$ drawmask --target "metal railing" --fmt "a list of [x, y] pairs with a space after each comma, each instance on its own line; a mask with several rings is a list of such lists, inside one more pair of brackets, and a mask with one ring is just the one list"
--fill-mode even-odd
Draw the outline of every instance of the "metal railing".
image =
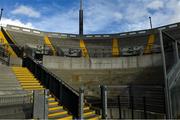
[[23, 59], [23, 66], [28, 68], [35, 76], [38, 80], [39, 79], [42, 84], [56, 97], [65, 108], [67, 108], [74, 117], [77, 118], [79, 117], [78, 110], [79, 112], [79, 95], [78, 91], [75, 90], [61, 79], [56, 76], [48, 70], [41, 65], [36, 62], [32, 58], [28, 57], [27, 57]]
[[[139, 86], [133, 85], [135, 86], [130, 85], [132, 86], [101, 86], [101, 101], [99, 101], [99, 105], [101, 106], [102, 110], [102, 118], [106, 119], [107, 117], [108, 119], [107, 112], [108, 112], [107, 109], [110, 108], [118, 108], [119, 110], [119, 118], [115, 118], [118, 119], [122, 119], [122, 110], [125, 109], [129, 109], [131, 114], [129, 117], [131, 116], [132, 119], [136, 118], [135, 117], [135, 111], [142, 111], [144, 115], [144, 118], [147, 119], [147, 114], [151, 112], [163, 114], [165, 115], [164, 88], [160, 86]], [[115, 91], [116, 88], [116, 91], [121, 91], [121, 93], [120, 93], [115, 96], [113, 96], [109, 93], [107, 92], [111, 91]], [[98, 106], [98, 101], [93, 101], [96, 102], [96, 106]], [[128, 118], [123, 118], [126, 119]]]

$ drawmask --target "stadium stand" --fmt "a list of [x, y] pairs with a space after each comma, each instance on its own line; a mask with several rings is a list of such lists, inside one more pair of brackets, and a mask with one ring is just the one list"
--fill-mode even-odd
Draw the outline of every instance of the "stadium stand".
[[58, 53], [58, 55], [63, 56], [69, 56], [72, 54], [70, 53], [74, 51], [72, 50], [80, 50], [79, 40], [77, 39], [63, 39], [51, 37], [49, 37], [50, 41], [51, 41], [53, 46], [55, 46], [56, 49]]
[[[146, 57], [148, 55], [157, 55], [161, 53], [159, 30], [163, 30], [164, 31], [178, 41], [180, 39], [179, 34], [180, 26], [179, 22], [174, 24], [161, 27], [150, 30], [134, 31], [125, 33], [109, 34], [99, 34], [94, 35], [90, 34], [81, 36], [75, 34], [57, 33], [44, 32], [42, 31], [14, 26], [3, 27], [0, 34], [1, 38], [1, 43], [2, 45], [6, 44], [8, 47], [7, 51], [10, 56], [17, 56], [22, 59], [23, 63], [17, 67], [8, 67], [4, 65], [0, 65], [0, 69], [5, 70], [0, 72], [0, 80], [1, 84], [0, 93], [4, 90], [20, 90], [27, 94], [29, 90], [40, 90], [49, 89], [48, 100], [48, 118], [52, 119], [61, 118], [65, 118], [70, 119], [79, 117], [79, 101], [80, 95], [79, 88], [84, 86], [85, 90], [85, 99], [82, 103], [84, 104], [83, 109], [83, 117], [86, 119], [97, 119], [102, 118], [96, 113], [101, 113], [101, 105], [102, 91], [100, 92], [100, 86], [104, 85], [111, 86], [109, 91], [107, 92], [108, 96], [108, 107], [110, 107], [108, 114], [108, 118], [114, 118], [112, 114], [118, 114], [113, 112], [119, 105], [117, 99], [114, 99], [118, 96], [125, 97], [121, 102], [124, 101], [122, 104], [122, 110], [127, 111], [123, 113], [128, 115], [130, 110], [132, 110], [132, 119], [133, 117], [133, 110], [137, 113], [135, 119], [142, 112], [146, 118], [145, 113], [150, 114], [149, 119], [154, 114], [162, 119], [167, 114], [165, 110], [164, 87], [165, 86], [163, 72], [163, 64], [153, 65], [159, 63], [157, 56], [153, 57]], [[76, 69], [59, 69], [60, 63], [56, 64], [52, 61], [50, 66], [55, 66], [56, 69], [49, 68], [44, 64], [43, 57], [48, 54], [50, 59], [55, 59], [54, 56], [59, 57], [69, 58], [70, 62], [69, 64], [78, 64]], [[123, 59], [122, 62], [123, 66], [128, 65], [125, 67], [116, 67], [114, 70], [111, 63], [111, 68], [106, 68], [109, 63], [104, 60], [104, 64], [102, 59], [106, 59], [119, 63], [114, 59], [119, 57]], [[74, 62], [72, 61], [77, 58], [81, 58], [85, 57], [88, 62], [87, 63], [89, 67], [82, 69], [84, 67], [77, 67], [81, 61]], [[118, 86], [116, 85], [127, 86], [126, 88], [120, 90], [112, 86]], [[144, 65], [138, 65], [146, 63], [143, 61], [149, 61], [150, 58], [152, 63]], [[41, 59], [36, 59], [35, 54], [40, 54], [42, 58]], [[30, 118], [30, 116], [20, 114], [21, 118]], [[168, 59], [167, 67], [170, 63], [169, 61], [175, 61]], [[134, 66], [130, 62], [138, 64]], [[33, 111], [28, 110], [26, 114]], [[145, 57], [149, 59], [141, 60]], [[174, 68], [172, 67], [167, 69], [170, 70]], [[98, 65], [95, 67], [89, 65]], [[101, 70], [97, 68], [101, 66]], [[12, 92], [18, 96], [19, 94]], [[30, 102], [32, 108], [33, 103]], [[147, 106], [143, 105], [147, 102]], [[19, 114], [24, 112], [20, 111]], [[93, 61], [92, 58], [96, 58]], [[4, 98], [1, 95], [0, 98]], [[48, 47], [47, 52], [46, 47]], [[12, 72], [13, 69], [14, 75]]]
[[35, 45], [33, 46], [40, 45], [44, 45], [43, 38], [43, 36], [42, 36], [31, 34], [25, 33], [27, 34], [23, 33], [14, 31], [8, 31], [7, 29], [7, 31], [14, 41], [16, 45], [17, 44], [19, 46], [24, 46], [28, 44]]
[[111, 57], [112, 55], [112, 40], [110, 39], [85, 39], [84, 41], [87, 49], [89, 53], [89, 56], [92, 57]]

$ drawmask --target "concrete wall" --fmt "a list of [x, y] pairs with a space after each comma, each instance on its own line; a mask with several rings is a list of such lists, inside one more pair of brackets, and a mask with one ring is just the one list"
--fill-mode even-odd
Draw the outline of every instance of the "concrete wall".
[[83, 58], [73, 58], [67, 57], [49, 56], [43, 56], [43, 65], [48, 68], [53, 69], [121, 69], [132, 68], [136, 68], [153, 67], [162, 66], [161, 55], [162, 54], [154, 54], [150, 55], [136, 56], [131, 57], [127, 57], [111, 58], [89, 58], [91, 59]]
[[17, 57], [10, 57], [10, 65], [15, 66], [22, 66], [22, 59]]

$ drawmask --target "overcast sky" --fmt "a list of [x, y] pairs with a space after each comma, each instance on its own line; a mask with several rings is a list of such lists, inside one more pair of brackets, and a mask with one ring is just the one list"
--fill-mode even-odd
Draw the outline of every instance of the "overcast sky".
[[[116, 33], [135, 30], [145, 29], [149, 29], [149, 16], [152, 16], [153, 27], [156, 27], [177, 22], [180, 22], [180, 0], [84, 0], [84, 27], [85, 33]], [[2, 20], [2, 24], [9, 24], [39, 29], [45, 31], [57, 32], [70, 33], [78, 33], [79, 27], [78, 29], [79, 0], [0, 0], [0, 7], [4, 8], [4, 12]]]

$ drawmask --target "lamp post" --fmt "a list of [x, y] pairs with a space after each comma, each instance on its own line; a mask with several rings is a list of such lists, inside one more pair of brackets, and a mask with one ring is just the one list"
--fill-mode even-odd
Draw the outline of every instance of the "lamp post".
[[3, 12], [3, 8], [1, 8], [0, 19], [0, 26], [2, 26], [2, 25], [1, 21]]
[[151, 17], [149, 17], [150, 25], [151, 30], [152, 28], [152, 22]]
[[83, 0], [80, 0], [80, 4], [79, 17], [79, 35], [83, 35]]
[[1, 21], [1, 20], [3, 12], [3, 8], [1, 8], [0, 19], [0, 23]]

